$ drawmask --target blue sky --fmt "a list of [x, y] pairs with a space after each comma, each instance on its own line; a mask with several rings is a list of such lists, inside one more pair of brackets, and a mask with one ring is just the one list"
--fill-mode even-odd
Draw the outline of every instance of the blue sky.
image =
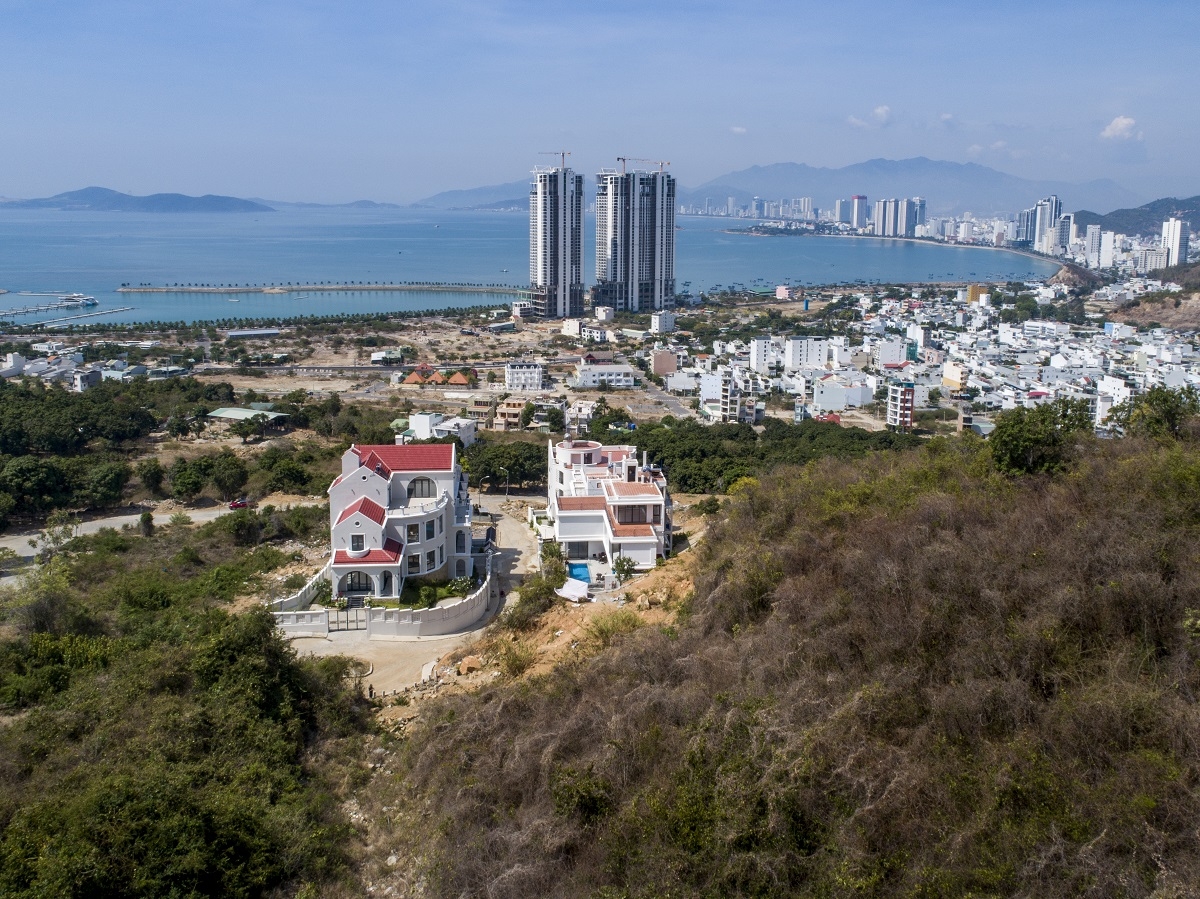
[[515, 180], [541, 162], [540, 151], [570, 148], [574, 167], [587, 172], [613, 163], [617, 154], [667, 159], [681, 184], [692, 186], [749, 165], [788, 161], [836, 167], [880, 156], [976, 161], [1024, 177], [1079, 181], [1107, 177], [1149, 197], [1200, 194], [1200, 105], [1195, 60], [1200, 38], [1200, 3], [1156, 0], [1133, 4], [1011, 0], [1005, 3], [761, 2], [481, 2], [462, 0], [187, 2], [73, 2], [0, 0], [0, 196], [40, 196], [94, 184], [141, 194], [168, 191], [334, 202], [365, 198], [406, 203], [442, 190]]

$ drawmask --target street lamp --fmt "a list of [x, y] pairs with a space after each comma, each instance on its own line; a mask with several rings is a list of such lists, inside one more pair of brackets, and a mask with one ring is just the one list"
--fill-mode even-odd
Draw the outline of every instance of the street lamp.
[[509, 494], [509, 471], [505, 468], [502, 467], [497, 469], [499, 471], [504, 473], [506, 477], [505, 490], [506, 498]]

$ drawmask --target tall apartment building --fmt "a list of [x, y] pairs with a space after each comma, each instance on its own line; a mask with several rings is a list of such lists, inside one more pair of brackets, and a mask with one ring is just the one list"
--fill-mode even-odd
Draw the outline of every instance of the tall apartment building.
[[1102, 238], [1102, 228], [1098, 225], [1088, 225], [1086, 229], [1086, 261], [1089, 268], [1098, 268], [1100, 264], [1100, 258]]
[[850, 223], [853, 228], [857, 229], [864, 228], [867, 224], [869, 208], [867, 195], [853, 195], [851, 199], [851, 216]]
[[1034, 249], [1045, 252], [1047, 236], [1057, 237], [1055, 230], [1061, 217], [1061, 202], [1055, 194], [1038, 202], [1033, 209], [1033, 232], [1031, 236], [1031, 243]]
[[1189, 223], [1176, 218], [1171, 218], [1162, 225], [1162, 247], [1168, 251], [1168, 266], [1182, 265], [1187, 263], [1190, 234]]
[[530, 281], [534, 313], [546, 318], [574, 318], [583, 315], [582, 233], [583, 211], [583, 176], [565, 167], [538, 167], [533, 170], [534, 179], [530, 191]]
[[674, 306], [675, 293], [675, 179], [665, 172], [619, 172], [604, 169], [597, 176], [596, 217], [596, 303], [631, 312], [650, 312]]

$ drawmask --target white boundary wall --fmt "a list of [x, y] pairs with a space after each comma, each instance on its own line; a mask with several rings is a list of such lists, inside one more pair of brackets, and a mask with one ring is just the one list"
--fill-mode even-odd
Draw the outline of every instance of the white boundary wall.
[[[382, 639], [442, 635], [464, 631], [486, 616], [496, 606], [497, 582], [492, 570], [494, 554], [489, 553], [486, 560], [486, 576], [482, 585], [472, 594], [448, 605], [423, 610], [372, 608], [367, 609], [366, 629], [369, 639]], [[277, 609], [277, 605], [293, 602], [310, 588], [318, 589], [328, 575], [328, 566], [299, 593], [272, 605], [277, 626], [286, 634], [327, 636], [329, 632], [328, 609], [295, 611], [295, 604]]]

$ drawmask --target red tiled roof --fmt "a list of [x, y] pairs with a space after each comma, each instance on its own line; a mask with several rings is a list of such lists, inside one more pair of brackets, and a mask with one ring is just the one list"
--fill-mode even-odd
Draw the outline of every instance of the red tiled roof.
[[615, 537], [625, 538], [634, 537], [644, 537], [653, 538], [655, 535], [652, 526], [648, 524], [630, 524], [626, 525], [618, 524], [610, 509], [608, 516], [609, 518], [610, 527]]
[[399, 542], [393, 539], [388, 539], [382, 549], [371, 549], [365, 555], [354, 557], [344, 550], [337, 550], [334, 554], [333, 562], [338, 565], [349, 564], [363, 565], [380, 564], [395, 564], [399, 561], [403, 548]]
[[601, 496], [588, 496], [584, 497], [559, 497], [556, 502], [560, 511], [602, 510], [606, 508], [606, 499]]
[[660, 495], [658, 490], [653, 484], [634, 483], [612, 480], [604, 482], [605, 488], [619, 496], [647, 496], [656, 498]]
[[448, 471], [452, 469], [454, 454], [454, 446], [449, 444], [402, 445], [374, 445], [355, 446], [354, 449], [363, 465], [373, 471], [377, 462], [381, 464], [384, 471], [389, 475], [394, 472], [421, 471]]
[[376, 523], [382, 525], [386, 514], [386, 510], [368, 497], [361, 497], [342, 512], [336, 522], [339, 524], [354, 514], [360, 512]]

